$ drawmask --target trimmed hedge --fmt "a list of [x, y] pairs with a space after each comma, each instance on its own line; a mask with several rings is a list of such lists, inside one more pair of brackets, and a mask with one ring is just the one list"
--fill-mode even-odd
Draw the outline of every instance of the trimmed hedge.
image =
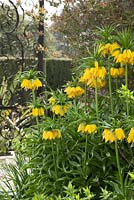
[[[69, 80], [71, 79], [71, 59], [60, 59], [50, 58], [48, 59], [44, 59], [44, 75], [46, 78], [47, 85], [53, 89], [60, 88], [61, 88], [63, 84], [64, 84]], [[11, 81], [15, 75], [19, 70], [21, 66], [21, 64], [16, 59], [10, 58], [12, 59], [0, 59], [0, 83], [2, 82], [3, 76], [9, 81]], [[26, 59], [25, 62], [26, 70], [32, 66], [35, 65], [37, 65], [37, 60], [30, 59]], [[25, 70], [25, 67], [22, 68]]]

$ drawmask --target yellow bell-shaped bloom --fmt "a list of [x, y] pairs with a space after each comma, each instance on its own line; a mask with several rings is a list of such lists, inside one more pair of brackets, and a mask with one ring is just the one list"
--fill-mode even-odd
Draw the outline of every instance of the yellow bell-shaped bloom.
[[128, 136], [127, 141], [129, 143], [134, 143], [134, 128], [131, 128], [131, 129]]
[[119, 70], [120, 69], [116, 68], [111, 67], [110, 70], [110, 74], [113, 78], [117, 78], [119, 75]]
[[32, 89], [32, 84], [30, 80], [26, 79], [24, 79], [21, 84], [21, 87], [25, 89]]
[[77, 132], [82, 132], [83, 134], [86, 126], [84, 123], [81, 123], [78, 128]]
[[52, 97], [48, 99], [50, 105], [51, 103], [52, 105], [55, 104], [56, 101], [54, 97]]
[[95, 124], [87, 124], [85, 127], [84, 132], [90, 134], [94, 133], [95, 131], [96, 133], [97, 127]]
[[122, 128], [119, 128], [115, 129], [115, 136], [117, 140], [123, 140], [125, 138], [125, 134]]
[[39, 79], [35, 79], [34, 81], [33, 79], [32, 85], [32, 89], [35, 89], [33, 90], [40, 88], [38, 87], [42, 87], [42, 84], [40, 80]]
[[40, 107], [41, 108], [33, 108], [32, 111], [32, 115], [36, 117], [37, 116], [44, 116], [44, 108]]
[[67, 94], [69, 99], [70, 98], [74, 98], [82, 95], [85, 91], [84, 89], [79, 86], [75, 87], [69, 87], [71, 86], [68, 87], [64, 90]]
[[125, 71], [124, 67], [120, 67], [118, 70], [119, 77], [121, 77], [125, 76]]
[[105, 142], [111, 142], [111, 143], [115, 141], [115, 136], [113, 132], [112, 132], [108, 129], [104, 129], [103, 134], [103, 139], [105, 139]]
[[59, 105], [54, 105], [52, 108], [52, 112], [56, 114], [57, 115], [63, 116], [67, 111], [68, 106], [66, 105], [63, 106]]
[[42, 135], [42, 139], [48, 140], [52, 140], [57, 138], [61, 138], [62, 136], [61, 135], [61, 131], [58, 129], [54, 129], [50, 131], [44, 131]]

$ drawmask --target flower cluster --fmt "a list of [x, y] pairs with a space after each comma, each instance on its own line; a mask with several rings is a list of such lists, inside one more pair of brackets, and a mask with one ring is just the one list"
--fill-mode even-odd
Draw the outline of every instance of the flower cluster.
[[53, 104], [51, 105], [55, 104], [56, 101], [54, 97], [50, 97], [48, 100], [49, 104]]
[[122, 77], [125, 75], [125, 69], [123, 67], [117, 68], [115, 68], [111, 67], [110, 70], [110, 74], [113, 78]]
[[42, 107], [38, 108], [33, 108], [32, 111], [32, 115], [35, 116], [44, 116], [44, 108]]
[[120, 51], [119, 50], [120, 47], [119, 44], [115, 43], [110, 44], [112, 43], [108, 43], [104, 45], [100, 45], [98, 49], [98, 53], [102, 54], [104, 57], [109, 54], [115, 57], [115, 56], [119, 55]]
[[49, 131], [51, 130], [47, 131], [44, 131], [42, 137], [43, 139], [48, 140], [52, 140], [56, 138], [61, 138], [62, 136], [61, 135], [61, 131], [58, 129], [52, 129], [54, 130]]
[[96, 132], [97, 130], [97, 126], [94, 124], [89, 124], [81, 123], [78, 128], [77, 132], [81, 132], [85, 134], [91, 134]]
[[[107, 141], [112, 142], [113, 142], [117, 140], [123, 140], [125, 138], [125, 134], [123, 130], [121, 128], [117, 128], [117, 130], [116, 128], [114, 132], [110, 131], [112, 130], [106, 129], [103, 131], [103, 139], [105, 139], [105, 142], [109, 142]], [[127, 138], [127, 142], [130, 143], [134, 143], [134, 128], [130, 128], [132, 129], [130, 130]]]
[[70, 98], [74, 98], [82, 95], [85, 91], [84, 89], [79, 86], [75, 87], [68, 87], [64, 90], [67, 94], [69, 99]]
[[56, 114], [57, 115], [64, 116], [64, 115], [67, 111], [68, 106], [66, 105], [60, 106], [62, 105], [56, 104], [58, 105], [54, 105], [52, 108], [52, 112]]
[[38, 79], [32, 80], [34, 79], [28, 80], [30, 79], [23, 79], [22, 84], [21, 82], [21, 87], [25, 89], [29, 89], [33, 90], [31, 89], [35, 90], [39, 88], [40, 87], [42, 87], [42, 84], [40, 80]]
[[125, 134], [122, 128], [117, 128], [117, 130], [116, 128], [114, 132], [108, 129], [104, 129], [103, 134], [103, 139], [105, 139], [105, 142], [113, 142], [119, 140], [123, 140], [125, 138]]
[[105, 86], [105, 82], [104, 78], [105, 78], [107, 72], [106, 71], [105, 67], [100, 67], [98, 66], [98, 62], [95, 62], [94, 67], [85, 69], [83, 76], [81, 76], [79, 81], [89, 86], [94, 88], [96, 87], [101, 88]]
[[121, 53], [115, 56], [116, 63], [125, 64], [132, 64], [133, 66], [134, 62], [134, 51], [133, 53], [130, 49], [126, 49], [122, 52], [124, 53]]

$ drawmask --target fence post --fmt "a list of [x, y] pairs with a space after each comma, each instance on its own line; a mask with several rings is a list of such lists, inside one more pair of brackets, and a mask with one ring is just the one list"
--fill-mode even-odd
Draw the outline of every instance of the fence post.
[[[38, 61], [37, 70], [41, 72], [43, 72], [44, 60], [43, 61], [44, 55], [44, 0], [39, 0], [39, 17], [40, 17], [38, 29], [38, 56], [37, 54], [38, 58]], [[42, 90], [40, 87], [37, 93], [38, 93], [38, 96], [41, 92]]]

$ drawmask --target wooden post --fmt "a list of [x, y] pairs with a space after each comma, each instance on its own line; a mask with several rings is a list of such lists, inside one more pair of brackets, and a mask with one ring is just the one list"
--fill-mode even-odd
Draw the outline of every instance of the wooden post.
[[[38, 29], [38, 63], [37, 70], [41, 72], [43, 72], [43, 67], [44, 63], [43, 59], [45, 55], [44, 54], [44, 0], [39, 0], [39, 15], [40, 19]], [[37, 93], [39, 94], [41, 93], [41, 89], [40, 87]]]

